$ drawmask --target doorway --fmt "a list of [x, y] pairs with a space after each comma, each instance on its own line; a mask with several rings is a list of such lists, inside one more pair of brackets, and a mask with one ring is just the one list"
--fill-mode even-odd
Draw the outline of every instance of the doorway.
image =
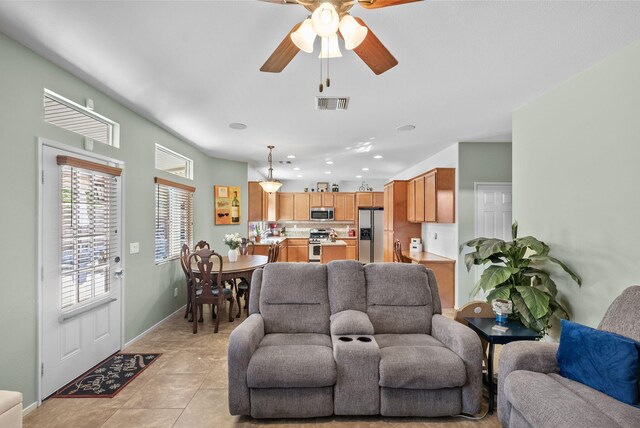
[[[512, 187], [511, 183], [475, 183], [475, 237], [497, 238], [507, 241], [511, 240], [512, 210]], [[476, 284], [485, 269], [481, 266], [475, 266], [475, 278]], [[480, 295], [478, 297], [482, 298], [484, 296]]]
[[119, 350], [122, 344], [123, 283], [122, 218], [122, 162], [101, 157], [53, 143], [41, 142], [40, 147], [41, 182], [40, 186], [40, 235], [39, 248], [41, 272], [39, 295], [40, 390], [39, 399], [44, 399], [72, 380]]

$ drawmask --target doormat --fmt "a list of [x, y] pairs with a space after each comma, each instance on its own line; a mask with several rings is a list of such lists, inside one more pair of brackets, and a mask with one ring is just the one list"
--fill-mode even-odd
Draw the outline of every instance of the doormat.
[[57, 391], [53, 398], [112, 398], [116, 395], [129, 383], [141, 373], [162, 354], [137, 354], [119, 353], [113, 355]]

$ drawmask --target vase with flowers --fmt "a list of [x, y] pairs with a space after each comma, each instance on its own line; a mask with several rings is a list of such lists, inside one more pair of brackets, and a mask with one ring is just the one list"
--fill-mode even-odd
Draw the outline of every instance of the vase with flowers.
[[242, 239], [238, 233], [233, 234], [225, 234], [224, 241], [225, 245], [229, 246], [228, 257], [229, 262], [236, 262], [238, 257], [238, 248], [242, 243]]

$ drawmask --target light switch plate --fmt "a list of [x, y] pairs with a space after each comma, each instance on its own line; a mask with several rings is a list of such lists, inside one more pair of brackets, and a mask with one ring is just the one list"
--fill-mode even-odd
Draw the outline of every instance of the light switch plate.
[[130, 254], [135, 254], [139, 253], [139, 243], [135, 242], [137, 243], [130, 243]]

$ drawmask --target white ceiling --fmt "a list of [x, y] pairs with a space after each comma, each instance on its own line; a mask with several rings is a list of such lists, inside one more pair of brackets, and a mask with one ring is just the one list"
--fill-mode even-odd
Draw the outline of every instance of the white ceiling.
[[[102, 90], [135, 111], [184, 138], [213, 156], [246, 161], [266, 172], [267, 145], [275, 144], [274, 161], [296, 154], [292, 166], [275, 163], [275, 177], [294, 180], [300, 173], [304, 180], [352, 180], [361, 173], [364, 179], [388, 178], [454, 142], [485, 139], [510, 133], [512, 111], [640, 37], [640, 2], [532, 2], [428, 1], [369, 11], [356, 5], [350, 13], [363, 19], [400, 62], [397, 67], [376, 77], [353, 52], [343, 51], [344, 57], [331, 62], [332, 86], [324, 95], [351, 96], [348, 112], [315, 111], [314, 103], [319, 81], [319, 61], [316, 54], [300, 53], [281, 74], [260, 73], [259, 68], [295, 23], [308, 16], [303, 6], [286, 6], [256, 1], [62, 1], [34, 2], [0, 1], [0, 30]], [[249, 128], [239, 132], [228, 127], [231, 122], [244, 122]], [[415, 124], [414, 132], [397, 132], [396, 126]], [[372, 159], [378, 153], [383, 159]]]

